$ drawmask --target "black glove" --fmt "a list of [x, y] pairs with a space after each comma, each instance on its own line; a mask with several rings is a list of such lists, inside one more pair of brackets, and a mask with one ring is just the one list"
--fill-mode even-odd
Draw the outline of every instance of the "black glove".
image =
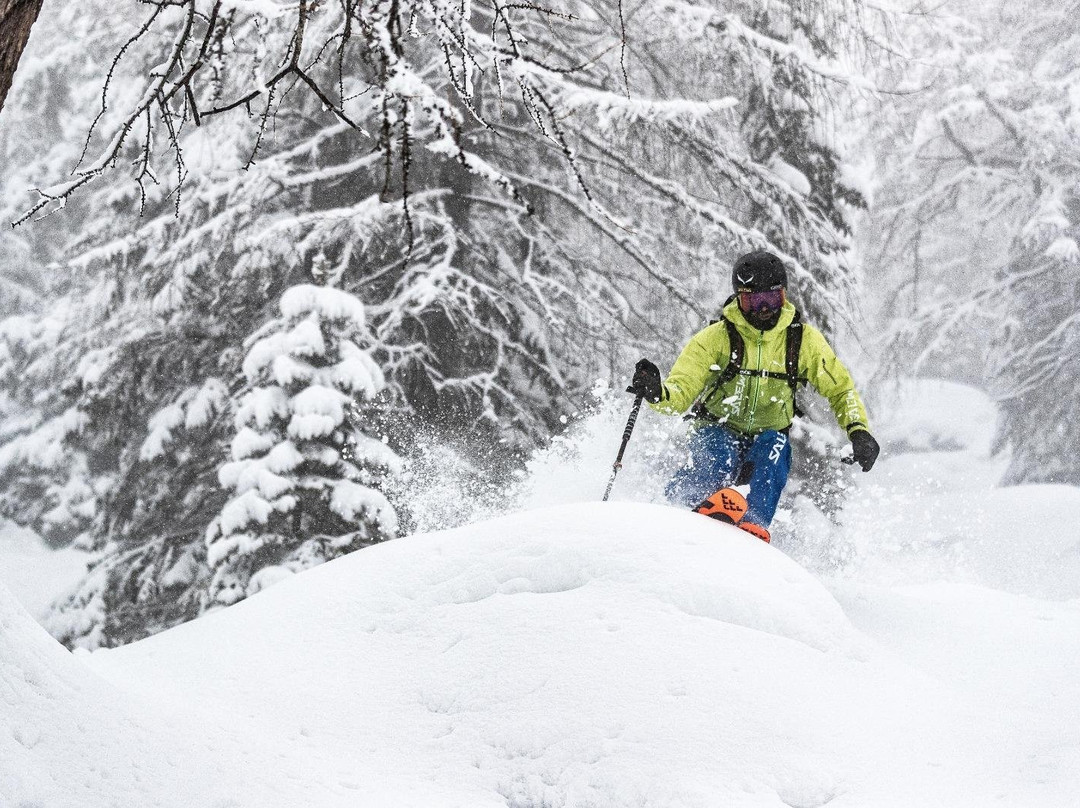
[[853, 451], [852, 457], [861, 467], [864, 473], [870, 471], [874, 464], [880, 452], [879, 444], [867, 430], [859, 429], [850, 434]]
[[626, 391], [644, 397], [648, 402], [656, 403], [661, 399], [662, 391], [661, 375], [657, 366], [647, 359], [643, 358], [637, 362], [631, 384]]

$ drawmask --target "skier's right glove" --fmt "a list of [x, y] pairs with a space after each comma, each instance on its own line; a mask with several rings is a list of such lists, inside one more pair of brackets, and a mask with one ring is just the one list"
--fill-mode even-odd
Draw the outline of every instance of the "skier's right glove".
[[859, 464], [864, 473], [870, 471], [879, 455], [880, 449], [879, 445], [870, 433], [862, 428], [849, 434], [853, 450], [852, 456], [854, 461]]
[[660, 402], [662, 394], [662, 385], [660, 372], [656, 365], [647, 359], [643, 358], [637, 362], [631, 384], [626, 391], [642, 397], [652, 403]]

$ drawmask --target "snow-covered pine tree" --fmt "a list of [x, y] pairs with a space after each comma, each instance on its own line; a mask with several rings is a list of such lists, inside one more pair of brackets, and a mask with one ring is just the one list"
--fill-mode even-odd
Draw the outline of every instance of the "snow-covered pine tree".
[[232, 461], [220, 468], [220, 483], [234, 493], [207, 531], [207, 560], [214, 573], [208, 593], [212, 604], [229, 604], [250, 595], [276, 579], [397, 534], [397, 514], [381, 491], [384, 476], [400, 470], [400, 460], [382, 440], [369, 434], [365, 412], [384, 385], [383, 373], [363, 346], [370, 342], [367, 319], [362, 301], [339, 289], [305, 284], [289, 288], [280, 300], [281, 316], [254, 334], [242, 369], [249, 383], [236, 408], [236, 433], [231, 446]]

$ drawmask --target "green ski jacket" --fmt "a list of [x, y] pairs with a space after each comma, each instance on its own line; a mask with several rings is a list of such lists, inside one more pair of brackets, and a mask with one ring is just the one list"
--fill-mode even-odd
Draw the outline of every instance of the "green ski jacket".
[[[736, 432], [753, 435], [769, 430], [782, 430], [790, 426], [793, 416], [794, 396], [787, 380], [741, 374], [716, 388], [716, 382], [730, 358], [731, 349], [726, 325], [720, 320], [696, 333], [683, 350], [663, 385], [661, 400], [651, 406], [659, 412], [670, 414], [684, 413], [704, 393], [703, 405], [710, 415]], [[797, 373], [828, 400], [839, 424], [848, 434], [859, 429], [868, 430], [867, 414], [850, 373], [837, 357], [819, 330], [804, 324]], [[723, 309], [723, 315], [733, 322], [745, 343], [744, 369], [785, 373], [787, 326], [792, 323], [796, 309], [789, 301], [785, 303], [776, 327], [764, 332], [749, 325], [735, 300]]]

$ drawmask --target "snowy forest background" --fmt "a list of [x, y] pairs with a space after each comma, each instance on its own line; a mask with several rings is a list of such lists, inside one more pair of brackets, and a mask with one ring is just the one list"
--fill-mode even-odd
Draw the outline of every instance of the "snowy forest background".
[[[875, 407], [886, 407], [889, 379], [924, 374], [962, 380], [989, 391], [1002, 411], [998, 440], [1011, 459], [1006, 481], [1080, 483], [1080, 465], [1070, 439], [1080, 418], [1078, 247], [1076, 5], [952, 4], [650, 0], [641, 3], [323, 2], [261, 0], [88, 3], [46, 2], [0, 117], [2, 216], [16, 225], [0, 237], [0, 513], [58, 547], [76, 545], [92, 553], [87, 577], [55, 607], [48, 628], [68, 646], [122, 645], [252, 594], [284, 575], [409, 531], [471, 520], [512, 500], [516, 469], [588, 409], [617, 399], [639, 355], [668, 366], [687, 336], [710, 319], [727, 296], [730, 261], [763, 246], [785, 257], [797, 304], [836, 344]], [[798, 429], [800, 461], [789, 496], [802, 489], [831, 517], [844, 507], [825, 412]]]

